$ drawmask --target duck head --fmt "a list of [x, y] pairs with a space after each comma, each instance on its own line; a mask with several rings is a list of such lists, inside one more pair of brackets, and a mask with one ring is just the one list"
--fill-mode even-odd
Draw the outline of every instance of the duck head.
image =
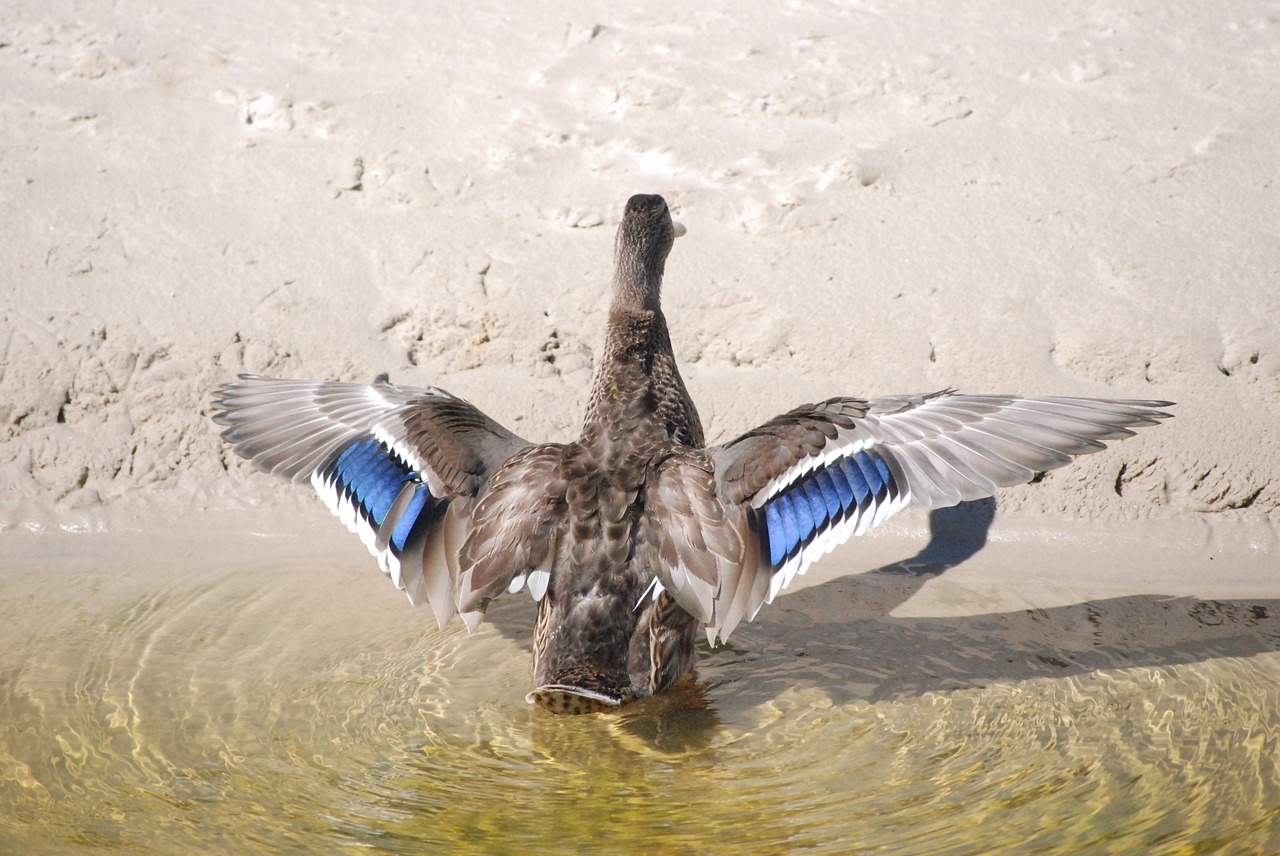
[[660, 291], [666, 260], [675, 238], [685, 234], [684, 226], [672, 220], [667, 203], [660, 195], [636, 194], [628, 200], [615, 242], [615, 267], [613, 284], [615, 304], [621, 303], [637, 308], [655, 310], [659, 309]]

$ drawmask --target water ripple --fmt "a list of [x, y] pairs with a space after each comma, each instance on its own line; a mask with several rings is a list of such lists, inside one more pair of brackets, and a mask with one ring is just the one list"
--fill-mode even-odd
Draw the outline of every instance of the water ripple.
[[[1079, 634], [1074, 618], [1029, 614], [1017, 619], [910, 623], [866, 616], [837, 626], [789, 619], [752, 624], [732, 648], [706, 655], [697, 681], [616, 715], [554, 718], [522, 702], [529, 681], [528, 604], [495, 605], [494, 620], [471, 640], [459, 626], [437, 631], [426, 614], [350, 582], [344, 571], [318, 569], [314, 587], [299, 588], [290, 577], [297, 569], [267, 565], [182, 583], [83, 595], [60, 608], [6, 599], [0, 668], [0, 849], [75, 850], [110, 846], [161, 852], [339, 851], [493, 853], [550, 850], [790, 853], [806, 851], [1179, 853], [1218, 849], [1267, 853], [1279, 844], [1280, 653], [1265, 648], [1277, 629], [1266, 613], [1209, 604], [1188, 622], [1225, 615], [1262, 617], [1253, 643], [1242, 623], [1200, 657], [1188, 656], [1187, 632], [1145, 647]], [[1109, 620], [1107, 604], [1093, 604], [1093, 628]], [[1132, 621], [1137, 604], [1116, 604], [1117, 620]], [[1035, 633], [1060, 637], [1051, 656]]]

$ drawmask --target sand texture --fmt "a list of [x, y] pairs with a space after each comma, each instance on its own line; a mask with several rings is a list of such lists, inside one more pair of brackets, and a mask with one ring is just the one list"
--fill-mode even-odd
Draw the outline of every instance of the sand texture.
[[1274, 551], [1280, 511], [1280, 6], [1274, 3], [980, 4], [795, 2], [752, 13], [731, 2], [661, 6], [351, 3], [160, 4], [11, 0], [0, 7], [0, 202], [5, 230], [0, 249], [0, 528], [192, 513], [314, 506], [305, 493], [256, 474], [229, 455], [209, 417], [211, 391], [240, 372], [364, 381], [385, 370], [399, 383], [444, 386], [531, 439], [574, 438], [604, 322], [614, 229], [629, 194], [661, 192], [689, 231], [671, 255], [664, 294], [677, 353], [712, 440], [727, 439], [804, 400], [941, 389], [1176, 400], [1176, 419], [1001, 497], [1000, 512], [1070, 522], [1150, 518], [1164, 526], [1242, 532], [1240, 549]]

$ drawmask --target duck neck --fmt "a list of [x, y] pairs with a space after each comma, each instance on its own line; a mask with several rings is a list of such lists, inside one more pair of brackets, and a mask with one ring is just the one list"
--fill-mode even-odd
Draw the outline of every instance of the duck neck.
[[[652, 406], [652, 372], [655, 360], [661, 360], [662, 352], [670, 352], [670, 343], [661, 311], [620, 306], [616, 300], [610, 309], [606, 337], [596, 370], [585, 416], [584, 432], [592, 423], [607, 428], [606, 432], [614, 441], [633, 431], [644, 422]], [[611, 436], [620, 431], [619, 437]]]
[[619, 252], [615, 264], [612, 287], [612, 300], [611, 311], [650, 311], [661, 315], [660, 298], [664, 267], [664, 259], [651, 260]]
[[647, 309], [622, 305], [615, 301], [609, 312], [607, 332], [594, 384], [594, 392], [604, 399], [616, 396], [619, 385], [631, 391], [646, 388], [650, 380], [649, 376], [655, 356], [664, 351], [670, 352], [670, 343], [661, 309]]

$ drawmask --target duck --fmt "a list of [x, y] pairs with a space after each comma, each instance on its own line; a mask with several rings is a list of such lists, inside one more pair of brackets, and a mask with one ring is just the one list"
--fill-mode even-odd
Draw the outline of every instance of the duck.
[[370, 383], [292, 380], [243, 374], [214, 393], [214, 417], [226, 442], [258, 470], [311, 487], [363, 544], [412, 604], [428, 604], [442, 629], [456, 613], [473, 635], [495, 597], [526, 591], [537, 605], [529, 702], [555, 713], [599, 713], [662, 692], [693, 670], [699, 629], [713, 646], [724, 642], [825, 553], [906, 509], [935, 509], [991, 496], [1170, 417], [1169, 401], [963, 394], [951, 388], [924, 394], [833, 398], [796, 407], [720, 444], [707, 447], [699, 415], [679, 371], [661, 301], [665, 264], [674, 243], [685, 232], [661, 196], [640, 194], [628, 199], [616, 236], [607, 327], [578, 439], [565, 443], [527, 441], [461, 398], [439, 388], [399, 386], [382, 373]]

